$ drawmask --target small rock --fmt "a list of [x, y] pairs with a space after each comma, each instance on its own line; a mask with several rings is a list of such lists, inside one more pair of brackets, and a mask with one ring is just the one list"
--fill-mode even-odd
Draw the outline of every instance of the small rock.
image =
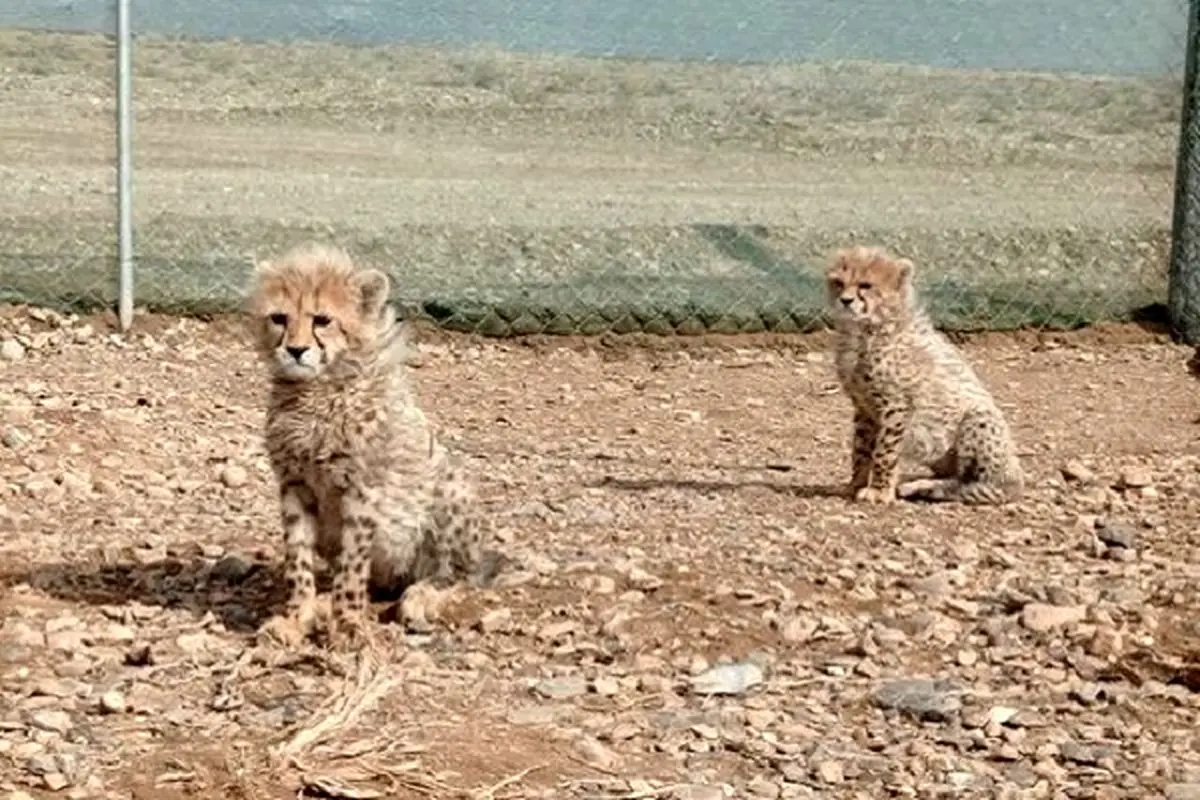
[[436, 662], [432, 654], [425, 650], [415, 649], [409, 652], [400, 663], [406, 672], [413, 674], [420, 674], [429, 671], [435, 667]]
[[691, 688], [694, 693], [704, 695], [738, 695], [763, 682], [765, 676], [761, 667], [749, 661], [719, 665], [694, 676], [691, 680]]
[[993, 752], [992, 757], [996, 760], [1006, 762], [1016, 762], [1020, 760], [1021, 756], [1019, 749], [1014, 745], [1005, 743], [1001, 745]]
[[585, 762], [606, 771], [612, 771], [618, 763], [619, 757], [611, 750], [592, 737], [583, 737], [576, 743], [576, 749]]
[[215, 637], [204, 631], [197, 631], [192, 633], [184, 633], [176, 637], [175, 643], [178, 648], [185, 653], [195, 655], [206, 651], [215, 644]]
[[1075, 623], [1082, 622], [1086, 616], [1086, 609], [1083, 605], [1059, 606], [1040, 603], [1029, 603], [1021, 610], [1021, 624], [1028, 630], [1044, 633], [1060, 627]]
[[48, 753], [41, 752], [42, 746], [35, 742], [29, 744], [36, 745], [40, 751], [30, 754], [25, 763], [26, 771], [34, 775], [43, 776], [57, 771], [58, 767], [57, 763], [53, 756]]
[[0, 360], [11, 362], [20, 361], [25, 355], [25, 348], [16, 339], [7, 339], [0, 343]]
[[552, 706], [527, 706], [509, 711], [506, 718], [509, 723], [515, 725], [547, 726], [554, 723], [558, 715], [558, 710]]
[[103, 694], [100, 699], [100, 707], [103, 712], [111, 714], [117, 714], [124, 713], [127, 707], [125, 697], [119, 691], [111, 690]]
[[96, 639], [107, 642], [122, 643], [132, 643], [136, 637], [134, 630], [128, 626], [114, 623], [105, 627], [96, 633]]
[[512, 610], [506, 607], [502, 607], [488, 611], [482, 616], [477, 624], [478, 629], [484, 633], [492, 633], [507, 630], [511, 627], [512, 621]]
[[598, 677], [593, 682], [593, 689], [595, 693], [601, 696], [612, 696], [617, 694], [620, 689], [619, 683], [614, 679], [606, 677]]
[[68, 653], [75, 653], [85, 648], [85, 637], [83, 631], [73, 630], [56, 630], [47, 634], [46, 643], [50, 649]]
[[[690, 784], [676, 787], [671, 797], [675, 800], [726, 800], [726, 794], [720, 786], [710, 786], [695, 784]], [[652, 796], [648, 793], [643, 796]]]
[[1149, 486], [1153, 483], [1153, 478], [1149, 469], [1139, 466], [1135, 466], [1124, 469], [1121, 474], [1120, 483], [1123, 488], [1132, 489], [1138, 489]]
[[812, 618], [800, 617], [792, 617], [785, 622], [781, 629], [781, 636], [785, 641], [793, 643], [805, 643], [815, 634], [819, 626], [818, 621]]
[[17, 449], [30, 442], [30, 437], [18, 428], [11, 426], [6, 426], [0, 433], [0, 443], [10, 449]]
[[5, 795], [3, 800], [34, 800], [36, 799], [24, 791], [16, 790]]
[[988, 722], [992, 724], [1000, 726], [1005, 725], [1018, 716], [1019, 709], [1003, 706], [994, 706], [988, 712]]
[[781, 796], [781, 790], [778, 784], [763, 776], [759, 775], [751, 779], [746, 785], [746, 789], [749, 794], [755, 797], [767, 798], [768, 800], [772, 800]]
[[950, 545], [950, 551], [956, 563], [961, 565], [974, 563], [979, 560], [980, 556], [979, 546], [975, 542], [967, 541], [956, 541]]
[[80, 685], [73, 681], [47, 678], [38, 681], [33, 688], [33, 696], [51, 697], [61, 699], [74, 696]]
[[947, 721], [962, 708], [962, 689], [952, 681], [924, 679], [902, 679], [889, 682], [878, 688], [874, 696], [876, 704], [882, 708], [895, 710], [912, 715], [922, 720], [935, 721]]
[[34, 629], [25, 623], [17, 621], [9, 621], [0, 628], [0, 641], [20, 647], [41, 647], [46, 645], [46, 636], [41, 632]]
[[238, 488], [244, 486], [248, 481], [248, 472], [242, 467], [235, 464], [227, 464], [221, 471], [220, 476], [220, 480], [227, 488]]
[[643, 675], [638, 678], [638, 688], [643, 692], [650, 694], [659, 694], [670, 690], [670, 686], [668, 680], [663, 676], [651, 674]]
[[1135, 549], [1138, 535], [1132, 526], [1119, 522], [1107, 522], [1096, 530], [1096, 537], [1107, 546], [1129, 549]]
[[564, 639], [575, 633], [579, 627], [578, 623], [573, 620], [564, 620], [562, 621], [548, 624], [538, 631], [537, 638], [546, 642], [556, 642]]
[[63, 775], [57, 772], [53, 772], [43, 776], [43, 783], [52, 791], [60, 791], [69, 785], [69, 780]]
[[747, 709], [745, 713], [746, 722], [749, 727], [756, 730], [761, 731], [771, 727], [776, 722], [777, 714], [773, 709]]
[[1100, 757], [1094, 748], [1072, 741], [1062, 742], [1059, 748], [1063, 760], [1087, 766], [1094, 766], [1098, 761]]
[[961, 771], [953, 771], [946, 774], [946, 781], [948, 785], [957, 790], [962, 791], [970, 788], [977, 782], [977, 778], [973, 773]]
[[229, 553], [220, 558], [213, 566], [210, 573], [212, 577], [220, 579], [232, 584], [239, 584], [243, 582], [257, 569], [257, 565], [235, 553]]
[[125, 652], [124, 659], [125, 665], [135, 667], [153, 666], [154, 662], [154, 656], [149, 643], [138, 643]]
[[589, 593], [603, 595], [613, 594], [616, 590], [616, 583], [614, 579], [606, 575], [594, 575], [585, 577], [580, 584], [582, 590]]
[[1090, 483], [1094, 480], [1095, 476], [1093, 472], [1081, 463], [1077, 461], [1068, 461], [1061, 469], [1062, 474], [1065, 479], [1069, 481], [1075, 481], [1081, 483]]
[[584, 695], [587, 690], [587, 681], [581, 676], [563, 676], [539, 681], [534, 688], [534, 692], [551, 699], [566, 699]]
[[1106, 659], [1120, 654], [1123, 650], [1124, 643], [1122, 635], [1119, 631], [1109, 626], [1099, 626], [1087, 644], [1087, 653], [1098, 658]]
[[826, 784], [841, 784], [845, 779], [844, 768], [840, 762], [833, 760], [822, 760], [814, 767], [814, 775], [821, 781]]
[[660, 578], [647, 572], [639, 567], [633, 567], [628, 574], [628, 581], [632, 587], [641, 591], [653, 591], [659, 588], [663, 585], [663, 580]]
[[963, 709], [960, 720], [963, 727], [967, 729], [974, 729], [983, 728], [989, 725], [990, 721], [989, 713], [986, 709], [978, 707]]
[[1038, 780], [1038, 775], [1028, 763], [1022, 761], [1014, 764], [1005, 770], [1005, 779], [1009, 782], [1021, 788], [1029, 788], [1035, 785]]
[[71, 730], [73, 726], [71, 718], [66, 712], [50, 709], [43, 709], [33, 713], [30, 718], [30, 725], [38, 729], [61, 734], [65, 734]]
[[950, 592], [951, 587], [947, 573], [938, 573], [911, 581], [910, 588], [915, 592], [933, 598], [941, 598]]

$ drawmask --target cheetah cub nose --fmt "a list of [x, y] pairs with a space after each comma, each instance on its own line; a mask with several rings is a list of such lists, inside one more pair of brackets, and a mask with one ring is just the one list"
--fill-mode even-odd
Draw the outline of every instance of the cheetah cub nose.
[[298, 363], [307, 351], [309, 349], [304, 346], [288, 346], [285, 348], [287, 353], [293, 357]]

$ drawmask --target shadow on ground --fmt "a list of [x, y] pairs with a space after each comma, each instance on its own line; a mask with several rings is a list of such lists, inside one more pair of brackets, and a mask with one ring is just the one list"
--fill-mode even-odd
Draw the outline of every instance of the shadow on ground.
[[845, 497], [845, 484], [826, 484], [794, 485], [758, 479], [738, 480], [716, 480], [677, 478], [658, 478], [640, 479], [606, 476], [591, 485], [595, 488], [607, 488], [625, 491], [650, 491], [670, 489], [704, 492], [731, 492], [759, 488], [804, 499], [835, 498]]
[[118, 607], [133, 604], [175, 609], [185, 609], [200, 617], [210, 612], [231, 631], [251, 632], [279, 607], [282, 600], [282, 579], [275, 564], [228, 555], [216, 561], [200, 558], [165, 558], [144, 563], [128, 562], [105, 565], [66, 562], [44, 565], [23, 573], [8, 573], [0, 576], [0, 585], [12, 586], [23, 583], [54, 598], [68, 603]]
[[[169, 557], [151, 562], [108, 565], [60, 563], [45, 565], [23, 573], [0, 573], [0, 587], [24, 584], [49, 596], [67, 603], [119, 607], [134, 604], [171, 609], [185, 609], [200, 618], [209, 612], [230, 631], [248, 633], [255, 631], [267, 618], [283, 609], [285, 594], [281, 565], [231, 554], [216, 561], [200, 558], [185, 559]], [[396, 606], [406, 587], [399, 585], [385, 589], [371, 587], [371, 598], [380, 622], [395, 622]], [[488, 586], [509, 563], [502, 554], [488, 549], [484, 554], [476, 585]], [[320, 594], [331, 590], [331, 570], [317, 568], [317, 589]]]

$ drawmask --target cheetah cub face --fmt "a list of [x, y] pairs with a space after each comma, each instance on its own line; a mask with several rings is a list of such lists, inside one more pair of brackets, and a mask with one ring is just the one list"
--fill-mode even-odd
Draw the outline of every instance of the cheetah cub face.
[[874, 248], [856, 247], [838, 252], [826, 276], [828, 300], [834, 322], [840, 326], [861, 327], [875, 327], [889, 320], [909, 306], [911, 291], [912, 262], [906, 259], [889, 259], [884, 251]]
[[250, 301], [251, 315], [256, 329], [257, 347], [275, 379], [287, 382], [311, 381], [327, 373], [348, 355], [369, 350], [388, 326], [385, 308], [389, 285], [387, 277], [377, 270], [356, 270], [344, 252], [330, 248], [307, 248], [291, 252], [277, 262], [265, 262], [259, 265]]

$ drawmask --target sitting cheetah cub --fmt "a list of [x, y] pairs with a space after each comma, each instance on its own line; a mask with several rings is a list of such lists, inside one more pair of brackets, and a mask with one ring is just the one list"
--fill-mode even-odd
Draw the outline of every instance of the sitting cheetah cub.
[[259, 354], [270, 371], [271, 388], [265, 428], [266, 445], [279, 487], [285, 543], [286, 612], [267, 621], [261, 633], [291, 647], [315, 631], [320, 617], [314, 575], [314, 551], [335, 569], [328, 632], [332, 646], [351, 645], [363, 641], [369, 586], [384, 589], [407, 587], [401, 609], [462, 577], [474, 577], [481, 564], [482, 526], [474, 511], [473, 488], [457, 464], [435, 438], [413, 395], [405, 370], [408, 340], [387, 302], [389, 279], [379, 271], [358, 269], [342, 250], [309, 244], [258, 267], [249, 299]]
[[[827, 274], [828, 299], [835, 328], [835, 353], [838, 376], [855, 409], [850, 493], [859, 501], [888, 504], [900, 497], [959, 501], [969, 504], [1000, 504], [1020, 498], [1025, 482], [1005, 418], [970, 366], [948, 340], [934, 328], [917, 301], [912, 282], [914, 266], [910, 260], [890, 258], [883, 249], [856, 247], [838, 252]], [[900, 459], [931, 469], [934, 478], [900, 482]]]

